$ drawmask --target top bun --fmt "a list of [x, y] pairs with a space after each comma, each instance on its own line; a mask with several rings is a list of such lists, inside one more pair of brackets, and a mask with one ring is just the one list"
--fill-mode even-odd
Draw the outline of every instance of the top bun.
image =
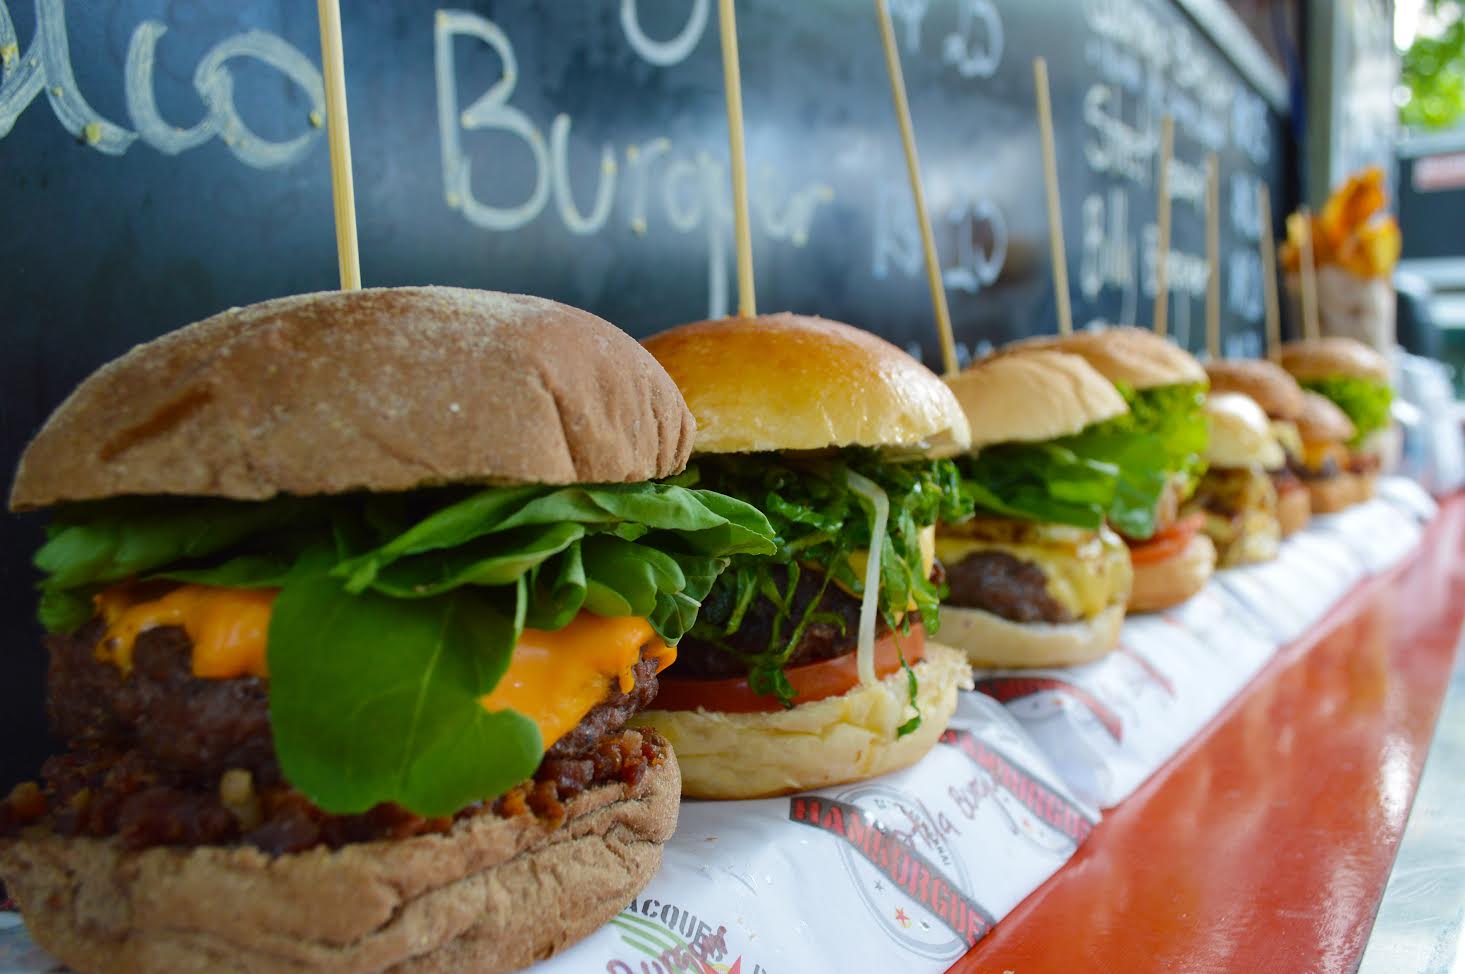
[[858, 328], [821, 318], [782, 313], [747, 319], [728, 318], [679, 326], [649, 338], [644, 344], [678, 384], [696, 420], [695, 453], [716, 454], [861, 446], [946, 457], [966, 450], [970, 437], [967, 421], [954, 395], [929, 369], [894, 345]]
[[1230, 359], [1210, 362], [1205, 366], [1210, 382], [1211, 392], [1234, 392], [1247, 396], [1263, 409], [1270, 418], [1282, 420], [1295, 420], [1303, 408], [1302, 390], [1295, 379], [1284, 368], [1266, 359]]
[[1272, 430], [1266, 414], [1256, 402], [1241, 393], [1212, 392], [1207, 396], [1205, 408], [1209, 437], [1206, 459], [1210, 466], [1223, 469], [1245, 468], [1257, 465], [1267, 470], [1275, 470], [1285, 465], [1286, 457]]
[[1300, 382], [1338, 376], [1365, 379], [1388, 383], [1392, 374], [1387, 359], [1373, 348], [1356, 339], [1338, 336], [1333, 336], [1313, 340], [1293, 341], [1281, 347], [1281, 365]]
[[1352, 440], [1356, 434], [1356, 427], [1345, 413], [1333, 402], [1320, 394], [1304, 390], [1304, 407], [1296, 420], [1299, 435], [1305, 443], [1315, 443], [1344, 442]]
[[22, 456], [9, 503], [17, 510], [124, 495], [191, 495], [258, 501], [280, 494], [317, 495], [361, 490], [394, 491], [452, 483], [528, 483], [633, 482], [674, 474], [686, 465], [694, 432], [692, 417], [672, 380], [633, 339], [596, 316], [546, 299], [455, 288], [429, 287], [321, 293], [283, 298], [227, 311], [139, 346], [93, 373], [53, 414]]
[[1066, 336], [1043, 336], [1008, 344], [1000, 354], [1028, 351], [1037, 348], [1050, 348], [1082, 356], [1096, 370], [1112, 383], [1120, 383], [1137, 390], [1180, 384], [1206, 384], [1206, 372], [1194, 357], [1174, 343], [1148, 330], [1132, 326], [1110, 326], [1071, 333]]
[[1129, 412], [1125, 401], [1112, 384], [1078, 356], [1055, 351], [1039, 350], [1025, 354], [989, 358], [947, 380], [966, 414], [972, 431], [972, 450], [1000, 442], [1041, 442], [1080, 432], [1088, 426]]

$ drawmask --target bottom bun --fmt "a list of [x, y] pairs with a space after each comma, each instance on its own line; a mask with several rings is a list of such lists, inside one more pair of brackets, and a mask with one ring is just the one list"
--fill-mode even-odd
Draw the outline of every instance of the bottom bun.
[[1342, 511], [1363, 499], [1361, 495], [1363, 488], [1357, 476], [1341, 473], [1328, 478], [1309, 481], [1307, 485], [1311, 509], [1314, 514], [1324, 514]]
[[1270, 561], [1279, 556], [1281, 532], [1278, 518], [1264, 512], [1257, 512], [1246, 519], [1243, 529], [1239, 535], [1223, 546], [1218, 555], [1218, 562], [1221, 567], [1228, 568]]
[[1277, 516], [1283, 538], [1288, 537], [1305, 527], [1310, 520], [1312, 511], [1309, 493], [1306, 489], [1294, 489], [1278, 493]]
[[910, 717], [907, 675], [901, 670], [870, 686], [858, 686], [844, 694], [769, 713], [726, 713], [700, 709], [684, 711], [646, 711], [632, 722], [654, 727], [673, 743], [682, 771], [683, 794], [690, 798], [743, 799], [775, 796], [869, 778], [910, 765], [930, 750], [946, 727], [957, 704], [957, 690], [972, 687], [971, 670], [964, 653], [927, 640], [924, 659], [912, 667], [918, 682], [917, 702], [922, 718], [917, 730], [897, 737], [898, 728]]
[[462, 820], [449, 833], [320, 849], [273, 857], [251, 847], [156, 848], [126, 852], [116, 839], [65, 838], [49, 833], [0, 842], [0, 871], [36, 942], [78, 972], [203, 974], [329, 971], [345, 974], [509, 973], [555, 953], [609, 921], [648, 882], [660, 865], [663, 845], [675, 829], [680, 783], [676, 759], [668, 747], [635, 788], [615, 783], [591, 789], [567, 803], [565, 821], [558, 829], [528, 813], [504, 819], [489, 813]]
[[1354, 474], [1354, 478], [1357, 483], [1357, 496], [1359, 501], [1372, 500], [1376, 495], [1376, 487], [1378, 474], [1374, 473]]
[[1127, 608], [1132, 613], [1160, 611], [1185, 601], [1203, 588], [1213, 573], [1216, 561], [1216, 550], [1210, 538], [1199, 532], [1182, 551], [1170, 558], [1134, 566], [1134, 581]]
[[940, 612], [942, 638], [952, 646], [964, 650], [973, 666], [999, 668], [1026, 668], [1076, 665], [1101, 658], [1117, 647], [1125, 610], [1123, 605], [1111, 606], [1092, 619], [1068, 624], [1016, 623], [984, 610], [942, 604]]

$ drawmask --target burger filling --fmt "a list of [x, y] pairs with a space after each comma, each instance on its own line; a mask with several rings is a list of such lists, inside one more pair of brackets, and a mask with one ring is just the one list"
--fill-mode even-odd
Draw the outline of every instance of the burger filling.
[[1345, 413], [1355, 426], [1356, 434], [1349, 447], [1357, 450], [1369, 436], [1388, 427], [1393, 393], [1389, 384], [1366, 378], [1347, 376], [1332, 376], [1301, 381], [1300, 385], [1331, 400]]
[[67, 834], [117, 835], [130, 846], [246, 842], [274, 852], [445, 829], [463, 815], [533, 812], [557, 821], [565, 799], [599, 782], [636, 782], [664, 753], [656, 736], [622, 728], [629, 716], [646, 705], [713, 582], [735, 554], [772, 551], [771, 528], [756, 510], [729, 497], [669, 484], [508, 487], [249, 503], [180, 499], [127, 500], [61, 511], [36, 562], [45, 572], [41, 617], [51, 631], [50, 704], [52, 724], [71, 750], [43, 768], [44, 785], [23, 786], [0, 807], [0, 827], [12, 830], [40, 823]]
[[1259, 468], [1213, 468], [1207, 471], [1186, 510], [1204, 514], [1204, 529], [1216, 547], [1220, 564], [1228, 566], [1251, 560], [1259, 539], [1278, 539], [1280, 530], [1276, 515], [1278, 492], [1272, 475]]
[[[949, 461], [893, 460], [870, 450], [852, 449], [808, 454], [777, 453], [701, 457], [680, 479], [753, 503], [767, 513], [779, 546], [772, 555], [738, 554], [708, 592], [701, 615], [679, 647], [679, 665], [662, 706], [749, 710], [748, 701], [733, 683], [762, 701], [758, 709], [780, 709], [841, 693], [886, 675], [881, 658], [908, 672], [923, 644], [923, 624], [934, 630], [940, 595], [932, 554], [933, 527], [939, 517], [963, 515], [955, 468]], [[901, 732], [913, 731], [921, 719], [915, 712]], [[914, 675], [910, 675], [911, 701], [915, 699]]]

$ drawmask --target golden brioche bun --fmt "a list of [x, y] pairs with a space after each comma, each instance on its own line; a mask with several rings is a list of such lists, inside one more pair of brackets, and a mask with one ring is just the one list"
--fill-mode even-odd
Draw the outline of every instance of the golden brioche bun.
[[1210, 466], [1224, 469], [1245, 468], [1257, 465], [1266, 470], [1278, 469], [1285, 465], [1286, 457], [1262, 408], [1247, 396], [1237, 393], [1219, 393], [1212, 391], [1206, 396], [1205, 411], [1209, 437], [1206, 458]]
[[1357, 476], [1347, 473], [1340, 473], [1331, 477], [1306, 481], [1310, 502], [1310, 508], [1313, 514], [1325, 514], [1339, 512], [1365, 499], [1363, 495], [1364, 487]]
[[709, 454], [818, 449], [860, 446], [945, 457], [965, 451], [970, 439], [967, 421], [953, 394], [929, 369], [897, 347], [872, 334], [844, 323], [784, 312], [747, 319], [728, 318], [679, 326], [647, 339], [644, 343], [680, 388], [697, 422], [694, 453]]
[[450, 483], [633, 482], [670, 475], [684, 468], [694, 432], [692, 418], [672, 380], [632, 338], [590, 313], [540, 298], [453, 288], [424, 287], [307, 294], [233, 309], [141, 345], [93, 373], [54, 413], [21, 457], [9, 503], [16, 510], [123, 495], [187, 495], [263, 501], [278, 494], [317, 495], [361, 490], [396, 491]]
[[1331, 336], [1313, 340], [1294, 341], [1283, 345], [1280, 352], [1281, 366], [1299, 381], [1304, 381], [1339, 376], [1365, 379], [1386, 383], [1390, 381], [1391, 371], [1388, 360], [1372, 347], [1356, 339], [1339, 336]]
[[1333, 402], [1320, 394], [1310, 391], [1304, 391], [1304, 408], [1295, 421], [1300, 437], [1305, 444], [1329, 443], [1341, 443], [1351, 440], [1356, 434], [1356, 428], [1347, 415]]
[[1251, 398], [1273, 419], [1294, 421], [1303, 409], [1302, 390], [1295, 379], [1279, 365], [1266, 359], [1230, 359], [1208, 362], [1205, 366], [1212, 393], [1225, 392], [1241, 393]]
[[1357, 495], [1361, 502], [1376, 497], [1378, 473], [1366, 473], [1353, 475], [1357, 482]]
[[1127, 413], [1128, 407], [1113, 385], [1078, 356], [1047, 350], [1035, 350], [1024, 355], [991, 357], [945, 381], [955, 394], [971, 427], [971, 449], [1002, 442], [1039, 442], [1077, 433], [1091, 425]]
[[1123, 605], [1110, 606], [1093, 618], [1067, 624], [1017, 623], [981, 609], [966, 608], [943, 604], [940, 611], [942, 639], [956, 648], [964, 650], [973, 666], [997, 668], [1024, 668], [1070, 666], [1102, 658], [1118, 646], [1125, 609]]
[[1079, 355], [1111, 382], [1124, 384], [1138, 390], [1177, 384], [1206, 384], [1206, 372], [1195, 358], [1176, 344], [1148, 330], [1130, 326], [1111, 326], [1090, 330], [1078, 331], [1066, 336], [1043, 336], [1008, 344], [998, 354], [1025, 353], [1032, 350], [1047, 348]]
[[528, 813], [504, 819], [489, 812], [458, 821], [449, 833], [379, 841], [272, 856], [250, 847], [153, 848], [128, 852], [117, 839], [70, 838], [47, 834], [0, 841], [0, 871], [36, 942], [81, 974], [149, 974], [163, 971], [220, 974], [282, 974], [305, 971], [369, 974], [390, 971], [490, 974], [519, 970], [574, 943], [609, 921], [654, 876], [678, 818], [680, 783], [675, 755], [662, 743], [663, 758], [635, 786], [603, 784], [568, 801], [565, 822], [557, 827]]
[[1217, 555], [1213, 542], [1205, 533], [1197, 533], [1188, 545], [1178, 554], [1166, 560], [1134, 565], [1134, 582], [1128, 604], [1128, 612], [1135, 613], [1159, 611], [1181, 603], [1201, 590], [1214, 572]]
[[1282, 537], [1288, 537], [1305, 527], [1310, 520], [1312, 511], [1308, 490], [1303, 489], [1278, 492], [1277, 518], [1280, 526]]
[[901, 670], [870, 686], [859, 686], [842, 695], [768, 713], [723, 713], [700, 709], [689, 711], [646, 711], [632, 719], [633, 724], [654, 727], [673, 743], [682, 771], [683, 795], [694, 798], [741, 799], [775, 796], [873, 777], [911, 765], [930, 750], [946, 727], [957, 704], [957, 690], [972, 687], [971, 668], [964, 654], [928, 639], [924, 659], [913, 666], [918, 683], [917, 701], [923, 719], [918, 729], [902, 737], [896, 731], [910, 717], [907, 675]]

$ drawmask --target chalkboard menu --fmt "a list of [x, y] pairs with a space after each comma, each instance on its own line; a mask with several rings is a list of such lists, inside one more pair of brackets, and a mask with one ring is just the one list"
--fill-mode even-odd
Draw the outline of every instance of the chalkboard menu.
[[[336, 284], [315, 9], [297, 1], [0, 0], [0, 279], [6, 340], [0, 362], [0, 454], [7, 470], [50, 409], [90, 370], [134, 344], [229, 306]], [[712, 0], [498, 0], [439, 10], [404, 0], [345, 3], [344, 30], [363, 270], [367, 285], [442, 283], [538, 293], [593, 310], [637, 335], [730, 310], [735, 292], [721, 68]], [[948, 294], [962, 351], [1053, 328], [1054, 316], [1031, 62], [1040, 53], [1050, 62], [1074, 320], [1151, 321], [1154, 281], [1157, 132], [1163, 111], [1176, 117], [1170, 327], [1192, 349], [1203, 344], [1205, 154], [1220, 156], [1222, 311], [1230, 351], [1257, 351], [1262, 310], [1255, 188], [1267, 182], [1282, 213], [1283, 123], [1182, 10], [1165, 0], [891, 0]], [[870, 0], [742, 0], [738, 3], [759, 305], [839, 318], [883, 334], [936, 364], [936, 349], [914, 215]], [[0, 785], [34, 769], [39, 753], [41, 666], [27, 558], [41, 534], [36, 519], [6, 519], [0, 534], [0, 606], [9, 636], [0, 693]]]

